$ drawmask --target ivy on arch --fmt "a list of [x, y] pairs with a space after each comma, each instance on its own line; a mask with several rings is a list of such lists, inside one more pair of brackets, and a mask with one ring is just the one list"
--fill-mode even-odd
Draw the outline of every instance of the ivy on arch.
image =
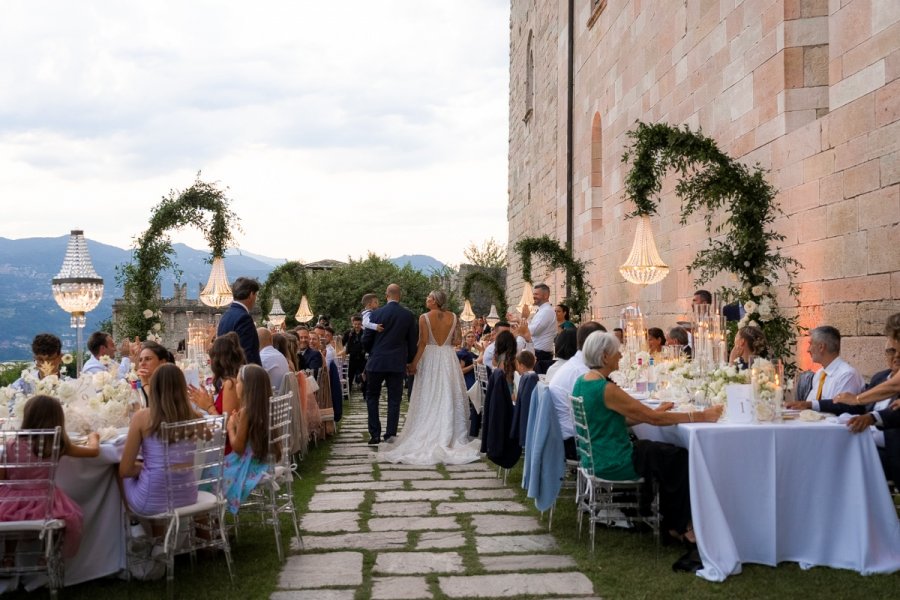
[[749, 325], [760, 326], [775, 357], [784, 359], [789, 372], [794, 371], [791, 348], [799, 331], [797, 316], [787, 317], [780, 312], [773, 289], [782, 273], [789, 293], [796, 301], [799, 292], [794, 279], [801, 265], [793, 258], [780, 254], [778, 244], [786, 238], [772, 229], [774, 221], [782, 212], [776, 200], [776, 190], [764, 177], [765, 171], [757, 165], [751, 168], [735, 160], [720, 150], [714, 140], [685, 126], [681, 128], [664, 123], [648, 124], [638, 121], [635, 129], [627, 133], [634, 143], [623, 154], [622, 163], [632, 160], [632, 166], [625, 179], [625, 196], [636, 204], [629, 218], [657, 214], [658, 202], [654, 197], [661, 191], [662, 180], [671, 168], [679, 177], [675, 191], [681, 202], [680, 224], [684, 225], [691, 214], [703, 210], [710, 245], [700, 251], [687, 269], [696, 275], [695, 283], [702, 285], [723, 271], [735, 274], [741, 287], [722, 287], [720, 291], [726, 299], [742, 302], [747, 314], [738, 324], [731, 324], [732, 337], [738, 326]]
[[502, 319], [506, 316], [507, 308], [505, 290], [495, 278], [481, 271], [471, 271], [465, 276], [462, 292], [463, 299], [469, 299], [473, 285], [477, 283], [488, 289], [495, 304], [499, 315]]
[[299, 307], [302, 295], [308, 294], [308, 274], [304, 265], [297, 261], [289, 261], [277, 267], [270, 272], [258, 295], [257, 300], [264, 315], [268, 314], [275, 297], [281, 300], [282, 306], [286, 314], [285, 326], [289, 328], [298, 325], [295, 315]]
[[199, 172], [192, 186], [182, 192], [171, 190], [153, 210], [148, 229], [135, 239], [132, 261], [117, 268], [117, 281], [123, 288], [123, 309], [117, 324], [121, 333], [128, 337], [155, 338], [161, 329], [160, 314], [160, 299], [157, 294], [164, 269], [173, 269], [179, 277], [180, 273], [173, 259], [174, 252], [168, 232], [190, 226], [202, 231], [210, 247], [211, 256], [208, 262], [219, 257], [224, 257], [225, 250], [233, 243], [233, 233], [240, 230], [238, 217], [230, 210], [230, 203], [225, 190], [219, 188], [217, 184], [201, 181]]
[[561, 269], [565, 270], [567, 279], [571, 284], [571, 295], [564, 300], [574, 318], [579, 317], [586, 312], [589, 308], [591, 286], [586, 282], [586, 272], [587, 262], [576, 259], [554, 239], [546, 235], [539, 237], [527, 237], [520, 240], [515, 244], [514, 248], [521, 258], [523, 279], [531, 283], [532, 256], [536, 255], [548, 265], [551, 270]]

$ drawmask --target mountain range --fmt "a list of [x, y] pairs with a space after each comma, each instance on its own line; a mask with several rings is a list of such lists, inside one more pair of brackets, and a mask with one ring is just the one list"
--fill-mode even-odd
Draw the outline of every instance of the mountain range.
[[[0, 349], [0, 361], [29, 359], [31, 340], [36, 333], [46, 331], [61, 336], [66, 350], [74, 347], [75, 333], [69, 326], [69, 316], [53, 300], [50, 281], [60, 270], [70, 236], [52, 238], [34, 238], [10, 239], [0, 237]], [[87, 239], [88, 250], [94, 267], [105, 283], [103, 299], [97, 308], [87, 314], [86, 334], [94, 329], [100, 321], [111, 318], [113, 300], [123, 293], [116, 281], [116, 267], [131, 261], [131, 251]], [[209, 276], [208, 251], [194, 249], [182, 244], [173, 244], [175, 255], [174, 261], [182, 272], [180, 281], [188, 283], [188, 297], [196, 298]], [[287, 260], [258, 255], [242, 250], [231, 249], [225, 253], [226, 272], [233, 278], [240, 274], [264, 281], [272, 269]], [[443, 268], [444, 264], [426, 255], [406, 255], [390, 260], [401, 267], [408, 263], [414, 268], [426, 273]], [[167, 298], [174, 293], [175, 273], [168, 272], [163, 275], [162, 294]]]

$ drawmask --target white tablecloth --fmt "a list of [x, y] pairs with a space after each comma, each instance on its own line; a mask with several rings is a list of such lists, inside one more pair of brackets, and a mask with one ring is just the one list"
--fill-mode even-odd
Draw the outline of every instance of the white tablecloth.
[[704, 568], [697, 574], [713, 582], [741, 572], [741, 563], [750, 562], [774, 566], [783, 561], [798, 562], [803, 569], [818, 565], [857, 570], [862, 575], [900, 571], [900, 524], [887, 487], [872, 436], [853, 434], [840, 424], [791, 422], [765, 425], [689, 424], [667, 427], [640, 425], [633, 428], [639, 438], [671, 443], [689, 449], [690, 487], [693, 524]]
[[77, 556], [65, 561], [65, 586], [71, 585], [117, 573], [126, 568], [123, 507], [116, 479], [116, 472], [123, 447], [112, 444], [101, 444], [100, 456], [93, 458], [81, 458], [61, 457], [56, 476], [57, 486], [83, 509], [83, 534]]

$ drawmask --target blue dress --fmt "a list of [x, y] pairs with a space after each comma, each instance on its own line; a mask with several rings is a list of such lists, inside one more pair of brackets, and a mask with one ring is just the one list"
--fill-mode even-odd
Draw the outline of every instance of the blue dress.
[[237, 514], [242, 503], [256, 487], [261, 479], [267, 473], [267, 464], [259, 461], [254, 457], [252, 451], [248, 445], [243, 454], [240, 455], [236, 452], [232, 452], [225, 457], [224, 464], [224, 489], [229, 511], [233, 514]]
[[[459, 360], [463, 362], [463, 366], [468, 367], [472, 365], [476, 357], [472, 352], [465, 348], [461, 348], [455, 352]], [[466, 386], [466, 389], [470, 389], [475, 382], [475, 374], [473, 369], [463, 374]]]

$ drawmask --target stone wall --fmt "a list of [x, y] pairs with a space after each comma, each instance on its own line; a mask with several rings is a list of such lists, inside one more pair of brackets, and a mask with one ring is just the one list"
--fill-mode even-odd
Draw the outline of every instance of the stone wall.
[[[625, 304], [638, 301], [655, 326], [669, 326], [687, 311], [695, 285], [685, 267], [708, 239], [700, 215], [681, 227], [673, 177], [667, 178], [653, 224], [660, 253], [673, 270], [664, 282], [643, 290], [624, 281], [618, 271], [630, 248], [636, 223], [623, 220], [630, 207], [623, 199], [622, 182], [629, 166], [620, 162], [634, 120], [688, 125], [714, 138], [728, 153], [768, 170], [785, 214], [774, 226], [787, 237], [782, 250], [802, 262], [800, 313], [802, 325], [834, 324], [845, 336], [844, 354], [868, 374], [883, 368], [881, 331], [885, 316], [900, 310], [900, 21], [900, 2], [889, 0], [689, 0], [681, 2], [611, 1], [590, 25], [594, 0], [576, 0], [574, 80], [574, 246], [578, 258], [591, 260], [590, 279], [596, 291], [592, 309], [596, 317], [611, 323]], [[565, 242], [567, 0], [552, 2], [513, 0], [511, 16], [509, 223], [510, 246], [522, 236], [547, 234]], [[528, 35], [534, 51], [534, 112], [525, 122]], [[519, 260], [511, 252], [508, 291], [516, 301], [521, 284]], [[802, 365], [810, 366], [804, 340], [797, 351]], [[703, 286], [711, 290], [729, 281], [724, 277]]]

